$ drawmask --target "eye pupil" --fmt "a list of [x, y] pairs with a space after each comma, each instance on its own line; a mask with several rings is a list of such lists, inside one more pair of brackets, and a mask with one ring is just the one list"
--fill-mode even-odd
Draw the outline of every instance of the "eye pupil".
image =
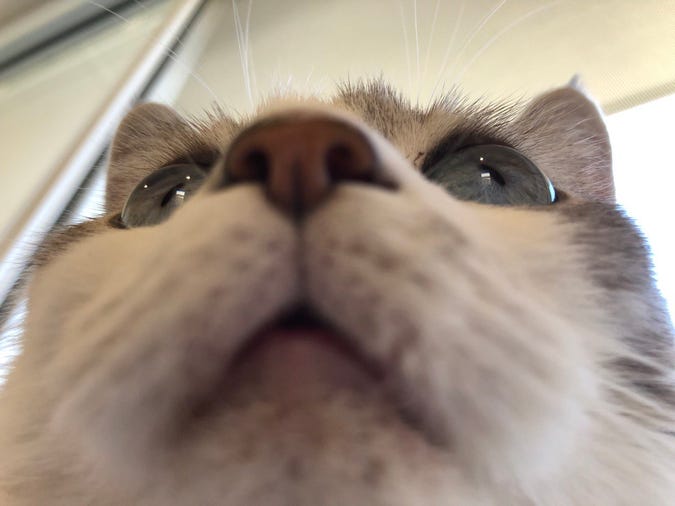
[[500, 145], [477, 145], [447, 154], [424, 171], [428, 178], [446, 188], [447, 191], [458, 199], [494, 205], [549, 205], [555, 201], [555, 191], [550, 181], [529, 159], [515, 149]]
[[481, 164], [480, 168], [481, 172], [480, 176], [483, 181], [490, 181], [498, 184], [505, 187], [506, 183], [502, 175], [497, 171], [486, 165]]
[[153, 225], [163, 222], [178, 208], [198, 190], [205, 177], [205, 171], [197, 165], [183, 164], [177, 164], [160, 168], [150, 174], [139, 183], [129, 196], [122, 211], [120, 219], [123, 225], [128, 228]]
[[164, 207], [176, 197], [184, 201], [186, 191], [183, 190], [185, 184], [181, 183], [170, 189], [163, 198], [160, 203], [160, 207]]

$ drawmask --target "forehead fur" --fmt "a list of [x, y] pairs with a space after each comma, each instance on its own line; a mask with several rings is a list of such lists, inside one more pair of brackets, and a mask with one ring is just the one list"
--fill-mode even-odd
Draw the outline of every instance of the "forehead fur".
[[[418, 168], [428, 154], [443, 147], [443, 141], [460, 133], [467, 138], [476, 137], [511, 145], [532, 159], [549, 177], [559, 189], [576, 196], [592, 200], [612, 201], [613, 197], [609, 140], [601, 118], [594, 105], [581, 93], [571, 88], [565, 88], [543, 95], [526, 105], [515, 103], [493, 105], [464, 99], [456, 93], [447, 94], [427, 108], [416, 107], [380, 80], [343, 84], [329, 104], [352, 112], [390, 141]], [[167, 107], [155, 104], [145, 104], [134, 109], [120, 125], [111, 150], [106, 206], [109, 212], [119, 211], [126, 197], [137, 183], [151, 171], [170, 163], [196, 161], [208, 166], [224, 151], [234, 134], [254, 119], [246, 118], [236, 121], [218, 110], [201, 119], [187, 121]]]
[[574, 87], [564, 87], [542, 95], [527, 103], [519, 102], [489, 103], [479, 100], [469, 100], [455, 90], [441, 97], [425, 109], [415, 108], [395, 90], [380, 81], [354, 84], [346, 84], [341, 87], [336, 101], [359, 114], [364, 121], [400, 147], [405, 144], [405, 135], [414, 137], [413, 130], [418, 131], [417, 139], [423, 139], [416, 147], [425, 154], [444, 139], [460, 134], [467, 138], [486, 139], [512, 145], [534, 161], [554, 183], [556, 187], [571, 195], [585, 199], [614, 202], [610, 141], [601, 114], [596, 105], [581, 91]]

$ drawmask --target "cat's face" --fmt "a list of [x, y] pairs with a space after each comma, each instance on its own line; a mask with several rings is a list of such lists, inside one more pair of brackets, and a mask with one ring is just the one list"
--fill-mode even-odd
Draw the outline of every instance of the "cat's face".
[[[144, 105], [129, 114], [117, 134], [110, 158], [106, 217], [53, 237], [31, 284], [24, 350], [3, 394], [0, 433], [0, 481], [12, 504], [289, 505], [667, 504], [675, 489], [675, 444], [669, 432], [675, 415], [669, 372], [672, 362], [669, 324], [653, 286], [641, 238], [613, 204], [609, 143], [597, 110], [581, 93], [567, 87], [542, 96], [521, 109], [465, 107], [448, 100], [423, 111], [412, 108], [378, 83], [346, 89], [330, 102], [275, 102], [241, 123], [220, 116], [190, 124], [162, 106]], [[509, 166], [480, 165], [457, 183], [454, 163], [472, 148]], [[497, 201], [506, 194], [514, 205], [491, 205], [462, 199]], [[178, 164], [161, 175], [141, 181], [153, 171]], [[546, 181], [547, 175], [558, 193], [553, 204]]]

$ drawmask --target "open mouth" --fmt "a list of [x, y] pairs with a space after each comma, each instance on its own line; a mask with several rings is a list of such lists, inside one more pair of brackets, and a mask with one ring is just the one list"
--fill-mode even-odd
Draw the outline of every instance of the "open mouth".
[[234, 396], [252, 398], [288, 404], [311, 401], [339, 391], [367, 391], [377, 387], [383, 383], [385, 376], [384, 366], [369, 357], [339, 330], [321, 318], [307, 306], [299, 306], [264, 326], [233, 356], [228, 373], [228, 389]]
[[285, 411], [300, 408], [305, 412], [307, 407], [321, 409], [322, 403], [337, 396], [345, 398], [360, 398], [359, 402], [376, 403], [387, 412], [420, 435], [429, 443], [435, 446], [442, 444], [428, 423], [424, 421], [423, 409], [411, 400], [412, 385], [408, 385], [395, 366], [384, 357], [372, 356], [361, 346], [358, 338], [354, 340], [306, 306], [297, 306], [293, 310], [283, 314], [261, 327], [230, 359], [221, 381], [193, 406], [192, 417], [201, 418], [221, 409], [236, 409], [259, 403], [275, 406]]

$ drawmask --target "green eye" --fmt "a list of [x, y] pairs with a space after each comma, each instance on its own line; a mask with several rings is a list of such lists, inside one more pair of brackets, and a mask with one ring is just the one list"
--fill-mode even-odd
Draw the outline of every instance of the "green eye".
[[128, 228], [153, 225], [163, 222], [179, 207], [197, 191], [205, 177], [205, 173], [198, 165], [184, 164], [177, 164], [164, 167], [153, 172], [141, 181], [130, 194], [124, 206], [120, 219], [123, 225]]
[[425, 171], [427, 177], [444, 187], [451, 194], [459, 199], [495, 205], [549, 205], [555, 201], [555, 190], [549, 179], [526, 157], [514, 149], [499, 145], [479, 145], [469, 147], [447, 155]]

